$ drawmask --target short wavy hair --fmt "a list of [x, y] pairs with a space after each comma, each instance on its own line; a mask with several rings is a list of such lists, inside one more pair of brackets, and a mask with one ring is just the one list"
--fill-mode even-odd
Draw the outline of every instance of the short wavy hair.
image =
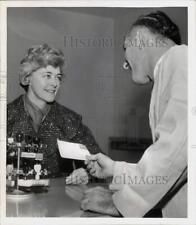
[[51, 47], [48, 44], [44, 43], [45, 44], [33, 46], [27, 50], [27, 53], [20, 63], [19, 75], [21, 87], [22, 86], [27, 92], [28, 88], [28, 81], [27, 77], [33, 72], [39, 69], [47, 66], [50, 65], [56, 68], [59, 67], [61, 71], [62, 75], [65, 62], [64, 54], [63, 54], [61, 50]]
[[142, 26], [146, 27], [153, 33], [162, 35], [162, 36], [172, 40], [173, 41], [178, 45], [182, 44], [181, 43], [181, 37], [180, 32], [178, 27], [166, 14], [161, 11], [157, 11], [149, 14], [140, 16], [133, 24], [131, 28], [131, 29], [137, 26]]

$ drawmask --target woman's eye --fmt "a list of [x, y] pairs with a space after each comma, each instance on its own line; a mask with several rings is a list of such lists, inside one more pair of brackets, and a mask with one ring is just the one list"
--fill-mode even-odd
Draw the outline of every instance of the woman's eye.
[[44, 74], [44, 78], [50, 79], [51, 77], [51, 75], [49, 74]]

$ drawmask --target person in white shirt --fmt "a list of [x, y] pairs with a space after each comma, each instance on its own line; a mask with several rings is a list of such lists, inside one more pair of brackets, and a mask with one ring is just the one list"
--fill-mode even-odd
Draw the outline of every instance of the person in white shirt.
[[187, 79], [188, 75], [187, 68], [187, 46], [181, 44], [180, 32], [178, 28], [165, 13], [158, 11], [138, 18], [131, 28], [125, 39], [124, 47], [126, 61], [130, 67], [133, 81], [139, 84], [154, 83], [151, 98], [149, 116], [153, 142], [144, 153], [140, 161], [136, 164], [114, 161], [107, 156], [101, 153], [88, 157], [86, 163], [90, 173], [96, 177], [102, 178], [113, 177], [112, 183], [110, 185], [108, 190], [100, 187], [90, 189], [85, 192], [81, 205], [81, 209], [90, 210], [108, 214], [115, 216], [121, 215], [125, 217], [142, 217], [153, 208], [157, 207], [162, 209], [163, 217], [187, 217]]

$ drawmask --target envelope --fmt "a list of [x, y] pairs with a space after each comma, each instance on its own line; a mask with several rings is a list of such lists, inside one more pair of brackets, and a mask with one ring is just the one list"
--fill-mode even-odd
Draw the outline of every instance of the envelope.
[[88, 150], [85, 145], [77, 143], [68, 142], [57, 139], [58, 149], [59, 147], [60, 156], [63, 158], [79, 160], [86, 160], [86, 155], [89, 156], [90, 156], [90, 152]]

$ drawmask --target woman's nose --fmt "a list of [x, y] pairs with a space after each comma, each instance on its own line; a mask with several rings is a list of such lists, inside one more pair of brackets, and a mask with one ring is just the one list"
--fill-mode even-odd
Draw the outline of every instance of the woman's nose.
[[53, 87], [57, 87], [58, 86], [58, 82], [57, 78], [53, 77], [52, 79], [51, 77], [50, 83]]

